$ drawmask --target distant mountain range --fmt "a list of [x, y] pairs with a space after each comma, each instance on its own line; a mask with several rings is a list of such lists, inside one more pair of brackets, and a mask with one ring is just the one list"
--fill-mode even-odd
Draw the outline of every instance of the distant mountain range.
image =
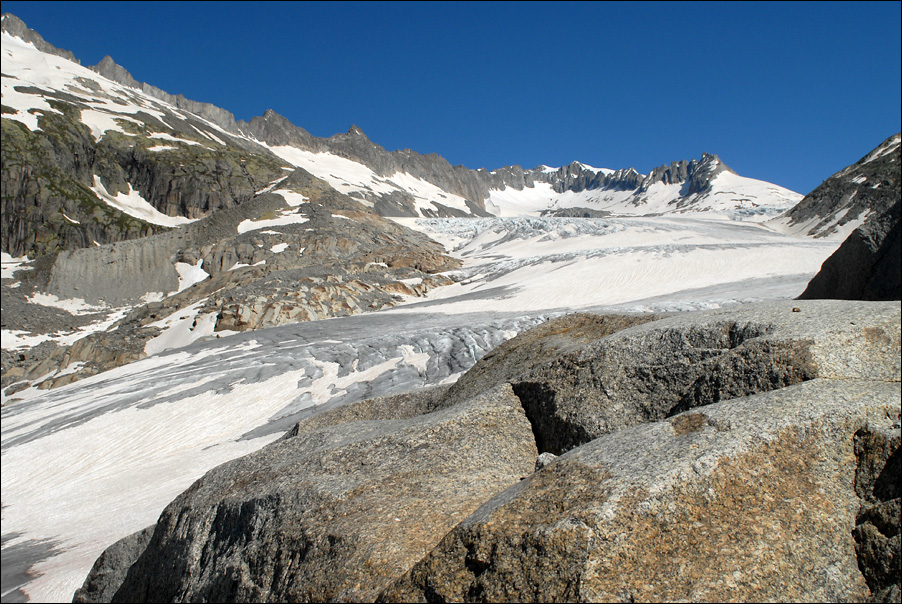
[[715, 155], [665, 164], [645, 176], [632, 169], [599, 169], [577, 162], [559, 168], [510, 166], [492, 171], [453, 166], [436, 154], [423, 155], [411, 150], [386, 151], [353, 125], [346, 133], [319, 139], [270, 110], [248, 122], [238, 121], [226, 110], [173, 95], [137, 80], [109, 57], [89, 69], [78, 64], [71, 52], [56, 49], [13, 15], [6, 14], [1, 24], [4, 35], [3, 114], [7, 120], [4, 132], [4, 214], [17, 217], [3, 225], [2, 250], [13, 256], [31, 256], [145, 236], [247, 201], [291, 170], [301, 168], [384, 217], [503, 216], [546, 213], [639, 215], [707, 211], [758, 220], [779, 214], [800, 200], [802, 196], [778, 186], [737, 175]]

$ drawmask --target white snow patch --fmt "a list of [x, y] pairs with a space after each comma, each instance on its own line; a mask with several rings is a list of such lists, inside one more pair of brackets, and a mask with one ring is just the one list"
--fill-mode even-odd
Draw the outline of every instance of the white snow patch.
[[417, 352], [415, 347], [412, 345], [406, 344], [401, 346], [400, 346], [403, 356], [403, 362], [416, 368], [421, 374], [425, 374], [428, 368], [428, 363], [431, 357], [430, 354], [423, 352]]
[[28, 256], [17, 257], [13, 257], [9, 254], [3, 251], [0, 255], [0, 276], [4, 279], [13, 279], [16, 272], [22, 270], [32, 270], [35, 267], [21, 266], [29, 261]]
[[247, 264], [238, 262], [231, 266], [227, 271], [232, 271], [241, 268], [245, 268], [245, 267], [265, 265], [267, 260], [262, 260], [252, 265]]
[[[62, 346], [68, 346], [90, 334], [107, 330], [131, 311], [131, 307], [125, 307], [113, 310], [100, 319], [87, 325], [82, 326], [71, 332], [63, 332], [59, 331], [49, 334], [27, 335], [30, 333], [24, 331], [2, 330], [2, 347], [11, 350], [19, 350], [33, 347], [45, 341], [50, 341]], [[16, 393], [16, 398], [21, 398], [21, 393]], [[62, 303], [73, 302], [69, 300]], [[74, 307], [78, 306], [76, 302]]]
[[274, 253], [280, 253], [284, 251], [288, 248], [290, 244], [288, 243], [280, 243], [275, 245], [270, 248], [270, 251]]
[[900, 144], [900, 134], [895, 135], [885, 144], [872, 151], [861, 164], [866, 164], [894, 151]]
[[304, 169], [327, 182], [338, 191], [347, 194], [354, 194], [359, 202], [369, 207], [373, 206], [372, 202], [359, 197], [375, 194], [403, 191], [413, 196], [416, 209], [422, 214], [424, 210], [435, 211], [439, 209], [433, 202], [469, 212], [465, 199], [457, 195], [451, 194], [428, 182], [400, 171], [387, 177], [381, 177], [363, 164], [328, 153], [315, 153], [288, 146], [270, 146], [270, 150], [293, 165]]
[[84, 299], [76, 298], [61, 300], [55, 295], [37, 292], [33, 296], [26, 298], [28, 302], [44, 306], [56, 308], [64, 310], [74, 315], [81, 313], [103, 311], [109, 308], [105, 305], [95, 305], [87, 303]]
[[282, 196], [289, 205], [293, 207], [297, 207], [305, 203], [309, 202], [309, 198], [303, 195], [293, 191], [281, 189], [272, 192]]
[[196, 265], [191, 265], [187, 263], [180, 262], [176, 262], [174, 266], [179, 276], [179, 283], [177, 293], [181, 292], [198, 283], [210, 277], [210, 275], [202, 269], [203, 259], [199, 259]]
[[217, 316], [217, 312], [209, 312], [198, 316], [198, 311], [206, 300], [202, 300], [190, 306], [181, 309], [162, 319], [148, 325], [152, 327], [157, 327], [164, 330], [161, 334], [150, 340], [145, 345], [144, 351], [149, 357], [166, 350], [182, 348], [202, 338], [213, 336]]
[[282, 211], [278, 217], [271, 219], [252, 220], [248, 219], [241, 222], [237, 228], [237, 232], [240, 234], [255, 230], [277, 226], [281, 226], [293, 224], [303, 224], [309, 220], [308, 216], [291, 211]]
[[265, 188], [258, 191], [254, 194], [257, 195], [264, 193], [270, 192], [276, 186], [280, 183], [287, 179], [289, 175], [284, 176], [274, 180], [268, 184]]
[[99, 176], [95, 175], [93, 191], [102, 199], [112, 206], [129, 215], [147, 222], [163, 226], [174, 227], [194, 222], [194, 220], [179, 216], [175, 217], [169, 216], [160, 212], [148, 202], [136, 191], [132, 189], [129, 183], [129, 193], [120, 192], [115, 197], [107, 192]]
[[156, 139], [166, 140], [176, 142], [183, 144], [192, 145], [205, 146], [198, 142], [188, 139], [176, 137], [167, 133], [158, 133], [160, 132], [148, 135], [149, 138]]
[[139, 125], [143, 124], [137, 120], [121, 115], [95, 109], [86, 108], [81, 110], [81, 121], [91, 129], [92, 135], [96, 140], [100, 140], [104, 136], [106, 132], [111, 130], [117, 132], [128, 134], [124, 128], [116, 121], [117, 119], [130, 121]]

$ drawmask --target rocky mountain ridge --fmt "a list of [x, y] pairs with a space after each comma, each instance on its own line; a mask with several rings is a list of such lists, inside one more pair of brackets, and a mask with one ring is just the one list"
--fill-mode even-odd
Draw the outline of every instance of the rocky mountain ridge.
[[824, 262], [822, 268], [801, 295], [800, 299], [824, 299], [899, 300], [902, 296], [902, 195], [902, 155], [900, 151], [900, 134], [896, 134], [885, 141], [856, 163], [833, 175], [786, 214], [790, 227], [809, 229], [808, 234], [818, 237], [826, 236], [847, 224], [860, 224], [845, 240], [839, 249]]
[[[6, 104], [4, 183], [4, 214], [19, 217], [15, 226], [4, 226], [2, 250], [13, 256], [36, 255], [138, 237], [159, 231], [159, 224], [109, 206], [95, 179], [111, 197], [135, 192], [166, 217], [194, 219], [243, 202], [278, 176], [280, 167], [292, 162], [323, 178], [335, 171], [331, 168], [316, 172], [317, 156], [349, 160], [348, 169], [370, 171], [373, 184], [338, 189], [365, 203], [384, 216], [490, 216], [492, 191], [530, 191], [539, 183], [549, 184], [556, 193], [590, 191], [627, 193], [634, 210], [640, 212], [650, 188], [656, 184], [685, 184], [675, 195], [674, 210], [691, 209], [691, 199], [709, 190], [713, 179], [727, 168], [714, 156], [664, 165], [643, 176], [634, 170], [595, 170], [577, 162], [555, 170], [511, 166], [492, 171], [452, 166], [438, 154], [420, 154], [408, 149], [388, 152], [353, 125], [347, 133], [319, 139], [270, 110], [248, 122], [236, 121], [230, 112], [207, 103], [199, 103], [135, 80], [130, 73], [107, 56], [89, 72], [106, 78], [102, 84], [84, 70], [56, 89], [16, 84], [13, 55], [7, 55], [6, 96], [18, 98], [16, 108]], [[3, 33], [23, 41], [43, 39], [13, 15], [5, 14], [2, 23]], [[421, 194], [402, 181], [411, 180], [433, 186], [432, 193]], [[52, 55], [72, 59], [71, 55], [40, 42]], [[38, 96], [29, 109], [22, 95]], [[109, 87], [111, 81], [125, 88]]]
[[900, 142], [902, 136], [895, 134], [884, 141], [857, 162], [846, 167], [831, 176], [790, 210], [779, 220], [787, 222], [787, 227], [813, 237], [825, 237], [835, 232], [845, 224], [855, 221], [863, 222], [870, 215], [886, 213], [897, 201], [900, 184]]

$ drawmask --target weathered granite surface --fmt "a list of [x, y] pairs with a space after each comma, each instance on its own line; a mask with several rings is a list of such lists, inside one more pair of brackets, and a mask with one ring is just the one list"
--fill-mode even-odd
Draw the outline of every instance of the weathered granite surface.
[[84, 585], [75, 592], [73, 602], [80, 603], [109, 602], [124, 580], [128, 570], [146, 548], [154, 530], [155, 524], [123, 538], [107, 548], [95, 562]]
[[863, 429], [890, 429], [899, 411], [899, 383], [816, 380], [779, 390], [725, 402], [603, 436], [560, 457], [529, 478], [495, 497], [462, 523], [404, 577], [380, 596], [383, 601], [506, 601], [539, 602], [580, 601], [865, 601], [871, 594], [859, 568], [853, 531], [861, 502], [855, 491], [857, 460], [854, 435]]
[[[565, 352], [509, 380], [533, 425], [539, 450], [559, 454], [609, 432], [647, 421], [657, 421], [695, 407], [787, 386], [818, 377], [837, 379], [899, 380], [899, 305], [886, 305], [782, 302], [700, 313], [682, 314], [633, 327]], [[479, 364], [469, 373], [479, 373]], [[553, 322], [541, 329], [553, 329]]]
[[353, 421], [302, 432], [210, 472], [164, 510], [148, 547], [129, 572], [113, 601], [362, 601], [374, 599], [381, 590], [428, 552], [446, 533], [492, 495], [532, 472], [537, 454], [528, 423], [509, 386], [502, 386], [466, 403], [417, 418], [403, 420]]

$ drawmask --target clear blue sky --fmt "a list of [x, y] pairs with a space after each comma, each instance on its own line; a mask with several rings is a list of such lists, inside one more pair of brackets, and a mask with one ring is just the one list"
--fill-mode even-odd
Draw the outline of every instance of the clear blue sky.
[[271, 108], [318, 136], [329, 136], [357, 124], [374, 141], [390, 150], [405, 148], [441, 154], [453, 164], [493, 169], [507, 165], [561, 165], [577, 160], [602, 168], [634, 167], [644, 173], [661, 164], [715, 152], [737, 172], [807, 193], [834, 172], [853, 162], [900, 129], [902, 74], [899, 2], [755, 3], [354, 3], [32, 2], [3, 0], [2, 11], [15, 13], [53, 45], [73, 51], [85, 65], [94, 65], [107, 53], [139, 79], [175, 94], [221, 106], [245, 121]]

